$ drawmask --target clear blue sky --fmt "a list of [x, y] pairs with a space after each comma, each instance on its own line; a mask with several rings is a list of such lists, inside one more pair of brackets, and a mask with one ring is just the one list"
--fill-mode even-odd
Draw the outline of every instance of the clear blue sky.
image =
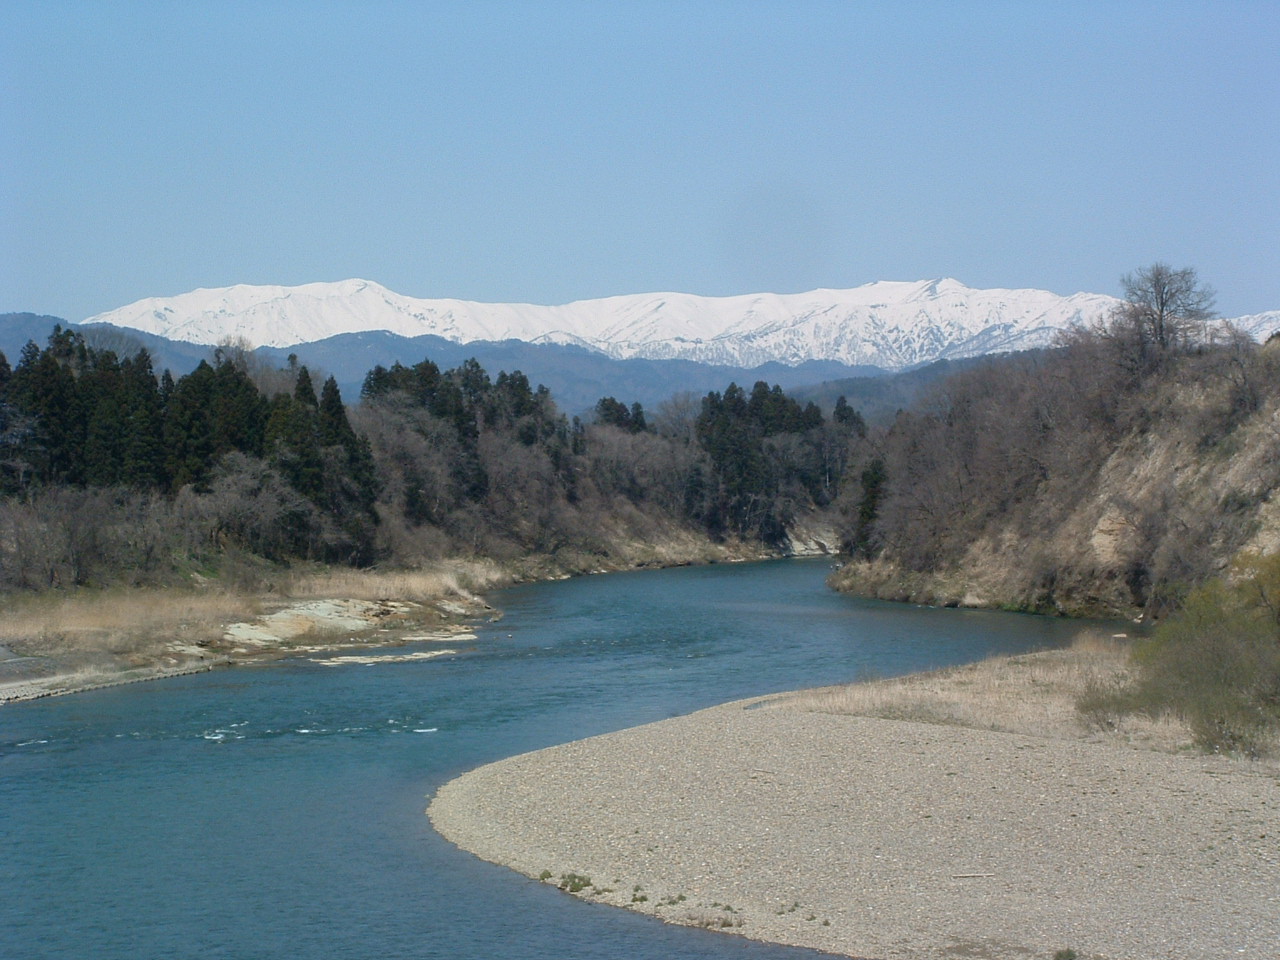
[[1198, 268], [1227, 316], [1280, 308], [1280, 2], [1181, 2], [669, 2], [662, 3], [46, 2], [4, 0], [0, 15], [0, 311], [29, 310], [76, 320], [138, 299], [242, 282], [292, 284], [363, 276], [410, 296], [546, 303], [666, 289], [718, 296], [949, 276], [971, 285], [1119, 293], [1119, 275], [1157, 260]]

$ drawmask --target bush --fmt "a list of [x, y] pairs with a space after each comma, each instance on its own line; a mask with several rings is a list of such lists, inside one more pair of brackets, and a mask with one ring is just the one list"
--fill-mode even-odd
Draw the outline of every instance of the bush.
[[[1129, 697], [1118, 695], [1112, 703], [1127, 699], [1127, 709], [1172, 713], [1187, 721], [1197, 744], [1207, 750], [1257, 756], [1265, 752], [1280, 725], [1280, 554], [1269, 557], [1247, 556], [1237, 563], [1229, 580], [1213, 580], [1191, 593], [1180, 613], [1161, 627], [1137, 655], [1143, 674]], [[1099, 708], [1097, 701], [1081, 707]]]

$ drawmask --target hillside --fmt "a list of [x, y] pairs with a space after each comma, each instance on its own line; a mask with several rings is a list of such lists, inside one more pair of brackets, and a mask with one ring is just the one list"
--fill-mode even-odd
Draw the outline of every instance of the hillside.
[[175, 377], [190, 372], [201, 360], [212, 361], [214, 348], [169, 339], [156, 335], [106, 324], [81, 327], [58, 317], [25, 313], [0, 314], [0, 351], [12, 366], [18, 364], [24, 347], [29, 341], [44, 347], [55, 327], [77, 329], [94, 348], [114, 351], [119, 357], [132, 356], [143, 348], [147, 349], [157, 372], [169, 369]]
[[985, 361], [927, 388], [917, 403], [872, 439], [875, 451], [864, 464], [862, 489], [846, 507], [846, 543], [855, 555], [834, 580], [840, 590], [933, 603], [1007, 607], [1036, 611], [1116, 615], [1159, 614], [1175, 607], [1190, 587], [1222, 572], [1240, 551], [1274, 552], [1280, 544], [1280, 352], [1280, 340], [1259, 348], [1248, 340], [1164, 357], [1146, 370], [1125, 364], [1114, 341], [1081, 334], [1068, 347], [1044, 353]]
[[[258, 347], [253, 351], [259, 362], [275, 367], [286, 365], [291, 355], [314, 371], [333, 374], [345, 398], [358, 399], [365, 375], [376, 365], [390, 366], [397, 362], [410, 366], [427, 359], [446, 369], [473, 359], [490, 371], [522, 371], [533, 383], [547, 386], [561, 410], [570, 415], [587, 415], [602, 396], [614, 396], [652, 408], [679, 393], [704, 393], [732, 382], [747, 385], [763, 380], [788, 390], [854, 376], [865, 386], [886, 372], [876, 367], [853, 367], [834, 361], [809, 361], [793, 366], [772, 361], [753, 368], [711, 365], [688, 360], [616, 359], [579, 346], [509, 340], [456, 343], [434, 335], [408, 337], [382, 331], [345, 334], [289, 347]], [[56, 326], [77, 331], [89, 345], [129, 357], [144, 347], [150, 352], [156, 372], [169, 370], [176, 378], [192, 371], [201, 360], [213, 362], [216, 347], [190, 343], [107, 324], [73, 324], [56, 317], [27, 314], [0, 314], [0, 352], [15, 365], [27, 341], [43, 346]], [[833, 394], [825, 406], [835, 403]]]

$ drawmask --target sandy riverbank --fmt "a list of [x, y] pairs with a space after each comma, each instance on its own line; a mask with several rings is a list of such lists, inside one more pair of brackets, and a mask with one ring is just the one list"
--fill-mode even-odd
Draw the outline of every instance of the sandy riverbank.
[[[858, 957], [930, 960], [945, 958], [1046, 958], [1071, 949], [1083, 960], [1274, 957], [1280, 940], [1280, 782], [1275, 765], [1134, 748], [1124, 734], [1031, 735], [934, 723], [816, 712], [812, 694], [797, 694], [729, 704], [681, 718], [509, 759], [467, 774], [440, 789], [428, 812], [438, 831], [463, 848], [534, 878], [590, 877], [578, 895], [683, 923]], [[972, 676], [957, 671], [950, 687], [971, 686]]]
[[[318, 656], [352, 649], [422, 642], [460, 643], [475, 640], [475, 635], [462, 623], [441, 623], [437, 611], [418, 603], [345, 599], [324, 599], [289, 604], [248, 621], [229, 622], [218, 640], [199, 645], [177, 641], [167, 644], [163, 652], [142, 660], [100, 651], [73, 650], [47, 657], [19, 657], [6, 650], [0, 668], [12, 674], [0, 680], [0, 703], [36, 699], [188, 674], [270, 658], [313, 655], [315, 661], [326, 665], [369, 664], [411, 659], [428, 659], [457, 652], [443, 649], [401, 655], [386, 653], [372, 655]], [[482, 605], [466, 612], [477, 616], [485, 609]], [[428, 630], [422, 621], [433, 624]]]
[[[464, 642], [472, 638], [467, 625], [497, 614], [480, 595], [516, 583], [635, 569], [767, 559], [779, 554], [756, 543], [714, 542], [688, 531], [676, 531], [657, 542], [613, 540], [611, 556], [567, 554], [527, 556], [504, 562], [481, 558], [450, 558], [420, 569], [360, 570], [342, 567], [260, 567], [257, 588], [236, 588], [196, 575], [185, 585], [0, 595], [0, 703], [82, 691], [284, 656], [431, 640]], [[824, 555], [833, 537], [828, 530], [794, 531], [786, 556]], [[388, 662], [392, 655], [378, 655], [368, 662]], [[326, 658], [331, 666], [355, 661]]]
[[[473, 590], [506, 582], [505, 575], [494, 567], [455, 565], [454, 569], [381, 573], [322, 570], [289, 583], [289, 595], [227, 591], [214, 585], [194, 588], [147, 588], [79, 592], [64, 597], [41, 595], [26, 597], [10, 604], [0, 631], [0, 702], [26, 700], [160, 678], [281, 657], [329, 654], [318, 661], [334, 665], [357, 661], [334, 658], [331, 654], [356, 648], [380, 648], [419, 642], [465, 643], [475, 639], [469, 624], [497, 615]], [[375, 664], [397, 658], [385, 651], [362, 661]], [[414, 656], [419, 659], [445, 653], [439, 649]]]

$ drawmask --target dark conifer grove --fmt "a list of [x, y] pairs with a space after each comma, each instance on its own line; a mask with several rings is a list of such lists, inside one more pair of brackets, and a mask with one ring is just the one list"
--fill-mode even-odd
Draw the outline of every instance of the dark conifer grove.
[[77, 332], [57, 328], [44, 348], [29, 343], [13, 368], [0, 356], [0, 588], [33, 589], [117, 581], [152, 582], [234, 555], [279, 562], [306, 560], [362, 566], [383, 562], [413, 565], [447, 556], [610, 555], [612, 537], [658, 538], [679, 529], [777, 547], [797, 514], [833, 504], [852, 448], [863, 441], [848, 419], [827, 423], [814, 405], [803, 407], [767, 383], [674, 401], [653, 414], [606, 396], [589, 424], [561, 415], [547, 390], [516, 371], [491, 376], [473, 360], [445, 372], [430, 361], [370, 370], [358, 405], [348, 409], [332, 376], [319, 386], [306, 366], [264, 370], [242, 351], [228, 348], [183, 376], [157, 375], [145, 350], [124, 358], [88, 345]]

